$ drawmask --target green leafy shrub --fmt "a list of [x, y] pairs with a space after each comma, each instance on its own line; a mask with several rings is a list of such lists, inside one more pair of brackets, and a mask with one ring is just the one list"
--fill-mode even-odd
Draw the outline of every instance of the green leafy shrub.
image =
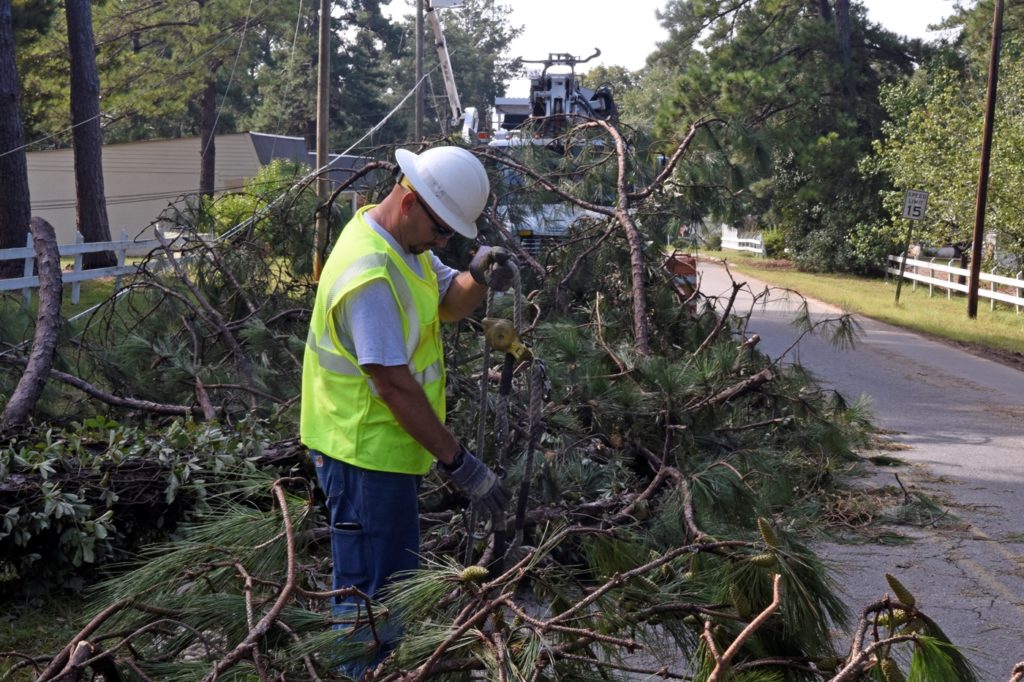
[[[237, 229], [244, 230], [260, 243], [273, 250], [273, 255], [286, 261], [293, 276], [311, 274], [316, 212], [319, 205], [314, 182], [307, 178], [310, 169], [305, 165], [282, 159], [277, 159], [260, 169], [254, 178], [247, 182], [242, 192], [221, 196], [207, 205], [210, 230], [219, 236]], [[331, 207], [330, 220], [330, 233], [336, 235], [352, 213], [336, 201]], [[196, 221], [200, 226], [205, 221]]]
[[762, 242], [766, 258], [777, 259], [786, 258], [785, 248], [786, 242], [784, 232], [780, 229], [765, 230], [762, 235]]
[[113, 562], [129, 560], [140, 545], [165, 538], [182, 521], [206, 506], [206, 500], [231, 488], [237, 495], [246, 489], [240, 482], [259, 468], [256, 462], [276, 433], [268, 422], [257, 420], [242, 421], [232, 426], [175, 419], [161, 427], [124, 425], [102, 416], [58, 427], [27, 431], [0, 446], [0, 481], [4, 481], [0, 505], [0, 592], [46, 593], [54, 587], [78, 590], [99, 570]]

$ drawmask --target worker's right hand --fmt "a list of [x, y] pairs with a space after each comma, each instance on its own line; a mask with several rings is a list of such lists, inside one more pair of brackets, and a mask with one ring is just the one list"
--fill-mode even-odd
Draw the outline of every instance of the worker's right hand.
[[475, 506], [489, 512], [494, 516], [498, 516], [505, 511], [511, 496], [508, 490], [493, 471], [465, 447], [460, 445], [453, 467], [441, 466], [455, 486], [468, 497]]

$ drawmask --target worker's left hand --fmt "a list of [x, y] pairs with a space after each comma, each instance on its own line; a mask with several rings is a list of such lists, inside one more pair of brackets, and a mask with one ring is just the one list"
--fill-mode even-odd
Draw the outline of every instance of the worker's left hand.
[[496, 517], [504, 512], [511, 497], [510, 493], [495, 473], [485, 464], [464, 446], [460, 446], [460, 450], [456, 457], [456, 468], [450, 471], [448, 467], [442, 467], [454, 485], [467, 496], [475, 506], [489, 512]]
[[503, 247], [493, 247], [482, 245], [478, 249], [469, 266], [469, 270], [475, 281], [498, 291], [505, 291], [513, 284], [515, 272], [518, 267], [518, 260]]

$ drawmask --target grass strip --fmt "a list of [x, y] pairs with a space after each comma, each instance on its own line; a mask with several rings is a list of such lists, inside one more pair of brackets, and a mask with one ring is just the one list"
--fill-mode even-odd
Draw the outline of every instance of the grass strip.
[[1012, 306], [997, 302], [993, 311], [987, 299], [980, 299], [977, 319], [967, 317], [967, 300], [965, 295], [955, 292], [948, 298], [946, 292], [936, 287], [933, 296], [929, 297], [928, 286], [905, 280], [901, 292], [901, 302], [895, 303], [896, 282], [894, 277], [887, 280], [863, 277], [849, 274], [813, 273], [799, 271], [788, 261], [768, 260], [748, 253], [731, 251], [700, 251], [700, 258], [724, 259], [732, 270], [756, 277], [771, 285], [793, 289], [804, 295], [842, 308], [853, 313], [939, 338], [984, 349], [1021, 356], [1024, 351], [1024, 309], [1019, 312]]

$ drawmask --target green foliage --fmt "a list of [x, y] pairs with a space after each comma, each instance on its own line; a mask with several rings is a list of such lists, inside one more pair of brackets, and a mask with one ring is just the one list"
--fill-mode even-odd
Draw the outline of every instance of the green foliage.
[[722, 236], [721, 232], [714, 232], [709, 234], [706, 241], [706, 249], [713, 251], [719, 251], [722, 247]]
[[[893, 190], [883, 196], [895, 232], [905, 232], [901, 216], [904, 191], [908, 189], [924, 189], [930, 193], [926, 219], [915, 224], [915, 237], [923, 243], [940, 246], [950, 243], [965, 245], [970, 243], [974, 219], [981, 120], [985, 97], [984, 73], [972, 78], [946, 67], [936, 65], [920, 71], [906, 86], [890, 88], [883, 93], [883, 101], [892, 118], [884, 128], [885, 137], [874, 145], [878, 158], [864, 166], [867, 172], [882, 171], [892, 178]], [[1024, 120], [1017, 103], [1024, 94], [1024, 70], [1016, 60], [1006, 60], [1001, 70], [996, 115], [998, 126], [994, 142], [986, 221], [987, 228], [996, 234], [998, 248], [1002, 254], [1024, 256], [1024, 235], [1019, 218], [1024, 212], [1024, 204], [1018, 188], [1024, 179], [1024, 171], [1018, 162], [1024, 152]]]
[[[260, 69], [257, 76], [259, 99], [252, 111], [242, 122], [243, 129], [307, 138], [316, 121], [316, 98], [310, 94], [316, 92], [317, 77], [316, 40], [313, 35], [305, 34], [296, 35], [296, 41], [290, 45], [281, 45], [271, 53], [265, 68]], [[356, 109], [357, 102], [352, 102], [349, 111]], [[307, 17], [307, 24], [313, 20]]]
[[[287, 264], [288, 272], [292, 277], [309, 276], [312, 271], [312, 255], [314, 248], [314, 225], [319, 202], [315, 186], [307, 177], [310, 170], [307, 166], [282, 159], [276, 159], [259, 170], [256, 176], [247, 182], [243, 192], [219, 196], [208, 208], [214, 233], [219, 235], [246, 224], [246, 233], [258, 242], [273, 248], [274, 256]], [[330, 234], [336, 235], [350, 216], [350, 210], [336, 201], [331, 206], [329, 225]]]
[[84, 579], [94, 578], [97, 568], [128, 559], [139, 545], [160, 538], [225, 488], [241, 489], [241, 478], [253, 475], [255, 459], [273, 433], [269, 424], [254, 420], [233, 426], [175, 420], [163, 427], [124, 425], [103, 416], [69, 424], [66, 429], [44, 428], [7, 441], [0, 450], [0, 480], [21, 483], [0, 499], [0, 541], [6, 585], [0, 586], [3, 592], [44, 593], [54, 585], [80, 590]]
[[[139, 668], [154, 679], [179, 680], [194, 679], [223, 654], [202, 634], [214, 630], [232, 646], [244, 638], [253, 624], [246, 615], [279, 597], [281, 589], [279, 570], [290, 552], [287, 545], [308, 531], [314, 516], [308, 490], [299, 489], [299, 496], [285, 495], [292, 534], [282, 533], [282, 512], [270, 495], [271, 480], [266, 474], [253, 472], [245, 486], [231, 497], [217, 501], [200, 522], [181, 529], [182, 539], [146, 550], [130, 572], [100, 584], [94, 594], [95, 606], [91, 618], [114, 602], [150, 605], [139, 610], [131, 606], [118, 610], [103, 624], [113, 632], [125, 633], [139, 630], [133, 640]], [[285, 604], [280, 617], [297, 637], [282, 636], [281, 630], [269, 635], [266, 642], [278, 651], [266, 653], [271, 664], [299, 670], [304, 664], [301, 657], [281, 658], [292, 648], [301, 649], [302, 635], [330, 632], [327, 619], [294, 601]], [[153, 627], [153, 607], [176, 615], [165, 627]], [[251, 679], [252, 669], [245, 664], [228, 672], [225, 679]], [[195, 654], [173, 661], [176, 653], [193, 646]], [[312, 591], [320, 586], [308, 583], [299, 575], [300, 585]]]
[[948, 638], [931, 619], [923, 618], [924, 626], [923, 631], [916, 639], [907, 678], [909, 682], [925, 682], [929, 680], [950, 679], [973, 681], [979, 679], [977, 671], [971, 662], [951, 644]]
[[773, 229], [762, 232], [762, 242], [766, 257], [773, 259], [785, 258], [785, 233], [780, 229]]
[[[218, 132], [235, 131], [237, 118], [255, 103], [253, 77], [267, 59], [270, 46], [292, 37], [296, 26], [293, 8], [277, 3], [257, 11], [245, 0], [211, 0], [199, 3], [176, 0], [164, 3], [131, 2], [97, 4], [94, 9], [94, 30], [98, 52], [97, 61], [105, 119], [105, 142], [199, 134], [199, 97], [211, 79], [217, 84]], [[23, 92], [28, 94], [22, 98], [27, 139], [33, 139], [67, 129], [69, 112], [68, 62], [63, 37], [66, 33], [64, 14], [58, 11], [44, 31], [45, 37], [19, 50], [18, 59]], [[68, 144], [68, 138], [58, 138], [57, 144]]]
[[844, 245], [860, 223], [872, 223], [882, 213], [878, 192], [886, 185], [883, 176], [859, 177], [857, 162], [870, 153], [870, 142], [878, 136], [886, 113], [878, 103], [879, 89], [886, 83], [903, 81], [910, 73], [922, 46], [909, 44], [866, 20], [861, 5], [850, 6], [849, 43], [852, 49], [847, 62], [841, 51], [838, 23], [826, 19], [807, 3], [744, 3], [672, 1], [663, 12], [663, 22], [672, 30], [671, 37], [652, 58], [653, 63], [677, 63], [679, 75], [657, 117], [660, 134], [678, 136], [699, 116], [717, 116], [729, 122], [728, 134], [699, 139], [700, 146], [724, 160], [718, 171], [701, 182], [729, 190], [720, 194], [719, 206], [704, 204], [704, 214], [734, 221], [751, 214], [761, 224], [784, 230], [786, 243], [801, 269], [877, 271], [878, 265]]
[[38, 39], [47, 29], [58, 9], [58, 3], [54, 0], [13, 0], [11, 7], [12, 21], [17, 45], [23, 45]]

